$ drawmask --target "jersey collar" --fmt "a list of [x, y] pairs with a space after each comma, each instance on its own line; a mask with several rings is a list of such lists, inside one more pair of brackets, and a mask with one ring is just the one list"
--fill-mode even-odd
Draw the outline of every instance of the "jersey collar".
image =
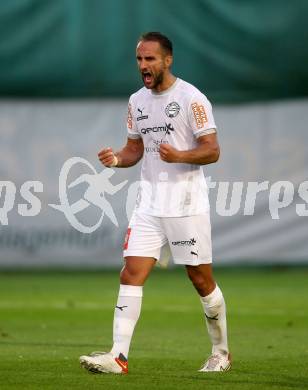
[[151, 94], [155, 96], [161, 96], [166, 95], [174, 89], [175, 89], [178, 84], [179, 84], [180, 80], [179, 78], [176, 78], [175, 82], [167, 89], [161, 92], [156, 92], [152, 90], [151, 89]]

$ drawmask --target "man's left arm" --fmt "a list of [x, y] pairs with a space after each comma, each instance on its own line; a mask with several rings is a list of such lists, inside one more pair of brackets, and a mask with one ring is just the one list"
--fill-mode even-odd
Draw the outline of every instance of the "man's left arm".
[[168, 144], [160, 144], [160, 158], [164, 161], [170, 163], [182, 163], [202, 165], [210, 164], [216, 162], [218, 159], [220, 154], [220, 150], [216, 132], [211, 134], [201, 136], [197, 138], [197, 146], [191, 150], [181, 151], [176, 149], [172, 146]]

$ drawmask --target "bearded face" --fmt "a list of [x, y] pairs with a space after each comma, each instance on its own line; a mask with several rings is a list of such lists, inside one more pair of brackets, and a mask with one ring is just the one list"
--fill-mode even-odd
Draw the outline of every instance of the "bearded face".
[[164, 83], [165, 76], [169, 69], [171, 62], [171, 56], [166, 54], [158, 42], [153, 41], [141, 41], [137, 46], [136, 54], [138, 67], [144, 84], [146, 88], [151, 89], [158, 91], [160, 90], [160, 86]]

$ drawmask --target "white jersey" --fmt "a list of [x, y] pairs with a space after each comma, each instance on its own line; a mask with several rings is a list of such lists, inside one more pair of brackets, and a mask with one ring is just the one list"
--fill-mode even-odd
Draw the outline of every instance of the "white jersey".
[[208, 189], [201, 166], [195, 164], [177, 163], [168, 163], [161, 160], [159, 154], [160, 144], [167, 143], [179, 150], [190, 150], [197, 146], [196, 140], [199, 136], [214, 133], [216, 128], [210, 103], [207, 99], [196, 87], [178, 78], [168, 90], [158, 93], [144, 87], [130, 97], [128, 108], [127, 130], [129, 138], [142, 138], [144, 145], [144, 153], [141, 171], [141, 178], [136, 205], [136, 211], [146, 214], [159, 217], [177, 217], [203, 214], [209, 211]]

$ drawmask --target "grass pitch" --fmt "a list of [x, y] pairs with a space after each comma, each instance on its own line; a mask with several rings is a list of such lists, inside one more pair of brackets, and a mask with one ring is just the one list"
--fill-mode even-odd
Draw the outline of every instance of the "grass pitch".
[[123, 376], [90, 374], [79, 367], [78, 356], [96, 350], [108, 351], [111, 345], [113, 309], [116, 302], [118, 287], [118, 272], [28, 272], [24, 273], [10, 272], [0, 274], [0, 389], [55, 389], [186, 389], [308, 389], [308, 269], [216, 269], [216, 278], [222, 289], [227, 303], [230, 347], [233, 355], [233, 366], [230, 372], [206, 374], [196, 372], [210, 352], [210, 345], [205, 328], [200, 302], [183, 269], [171, 270], [155, 269], [145, 287], [142, 314], [136, 329], [129, 357], [129, 375]]

